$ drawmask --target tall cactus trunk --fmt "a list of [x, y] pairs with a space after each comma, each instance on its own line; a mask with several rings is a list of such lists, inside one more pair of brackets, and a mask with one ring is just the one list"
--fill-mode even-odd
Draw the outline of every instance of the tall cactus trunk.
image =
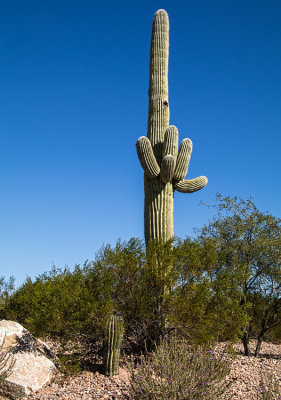
[[202, 189], [207, 183], [207, 178], [203, 176], [189, 180], [184, 179], [187, 172], [192, 148], [192, 143], [190, 139], [184, 139], [178, 151], [178, 131], [176, 127], [169, 125], [168, 76], [169, 36], [169, 19], [165, 10], [158, 10], [155, 14], [152, 29], [150, 56], [149, 105], [147, 137], [141, 136], [137, 142], [137, 150], [139, 159], [145, 173], [144, 179], [145, 199], [145, 235], [146, 245], [150, 240], [157, 239], [166, 241], [174, 237], [174, 190], [185, 193], [189, 193]]
[[149, 180], [145, 175], [144, 179], [145, 193], [145, 239], [146, 243], [157, 238], [166, 241], [174, 236], [174, 223], [173, 219], [174, 217], [173, 213], [174, 209], [174, 192], [172, 184], [164, 184], [158, 180]]
[[[169, 22], [167, 13], [163, 10], [159, 10], [156, 14], [153, 22], [150, 53], [149, 103], [148, 124], [147, 136], [151, 143], [154, 154], [158, 165], [161, 165], [165, 132], [169, 125], [168, 81], [169, 36]], [[166, 241], [174, 236], [173, 207], [173, 203], [174, 191], [171, 183], [166, 184], [159, 180], [150, 179], [146, 176], [144, 177], [145, 199], [145, 237], [146, 243], [151, 240], [157, 238]]]

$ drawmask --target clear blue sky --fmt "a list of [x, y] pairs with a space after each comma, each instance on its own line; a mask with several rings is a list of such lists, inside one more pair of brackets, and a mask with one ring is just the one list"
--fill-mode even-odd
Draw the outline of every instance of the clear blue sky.
[[7, 0], [0, 3], [0, 275], [15, 275], [18, 286], [28, 275], [32, 277], [50, 269], [53, 263], [59, 267], [70, 266], [92, 258], [104, 242], [114, 244], [119, 237], [127, 241], [131, 236], [143, 237], [143, 173], [136, 155], [135, 144], [138, 137], [146, 134], [148, 104], [149, 52], [152, 18], [159, 7], [167, 10], [170, 20], [169, 95], [171, 116], [170, 123], [178, 127], [181, 140], [188, 136], [194, 143], [188, 178], [205, 174], [209, 179], [208, 187], [194, 194], [175, 193], [175, 234], [181, 237], [192, 233], [194, 227], [201, 227], [211, 216], [213, 212], [199, 205], [200, 201], [211, 202], [217, 193], [245, 198], [252, 196], [258, 208], [281, 218], [281, 175], [280, 160], [281, 150], [281, 4], [280, 0], [194, 1], [146, 1], [44, 0]]

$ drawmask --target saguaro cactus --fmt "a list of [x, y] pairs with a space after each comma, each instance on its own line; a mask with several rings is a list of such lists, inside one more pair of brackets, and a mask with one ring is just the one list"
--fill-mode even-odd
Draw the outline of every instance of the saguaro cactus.
[[187, 172], [192, 150], [192, 142], [189, 138], [183, 140], [178, 151], [178, 129], [174, 126], [169, 126], [168, 79], [169, 33], [169, 19], [165, 10], [158, 10], [155, 14], [152, 29], [150, 56], [149, 105], [148, 126], [147, 137], [143, 136], [139, 138], [136, 145], [139, 159], [144, 171], [145, 205], [144, 215], [145, 225], [145, 237], [146, 243], [156, 238], [166, 241], [174, 236], [173, 207], [175, 190], [185, 193], [191, 193], [202, 189], [207, 183], [207, 178], [202, 176], [189, 180], [184, 179]]
[[109, 376], [118, 375], [119, 369], [120, 349], [124, 331], [124, 322], [122, 317], [118, 316], [115, 311], [110, 317], [107, 322], [105, 335], [104, 348], [104, 366], [105, 374]]

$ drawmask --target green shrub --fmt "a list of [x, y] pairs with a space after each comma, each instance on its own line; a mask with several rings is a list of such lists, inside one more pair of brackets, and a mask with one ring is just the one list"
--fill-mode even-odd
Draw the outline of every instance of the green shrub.
[[59, 361], [60, 371], [61, 372], [67, 375], [74, 376], [80, 373], [82, 370], [81, 360], [79, 358], [75, 358], [75, 356], [65, 355], [63, 355], [59, 357]]
[[203, 347], [191, 348], [184, 340], [173, 337], [169, 339], [165, 337], [155, 349], [155, 351], [148, 353], [140, 358], [136, 365], [132, 361], [129, 365], [130, 377], [130, 398], [135, 399], [164, 400], [182, 400], [186, 399], [190, 400], [209, 399], [217, 400], [227, 389], [231, 385], [223, 380], [230, 371], [230, 367], [232, 359], [229, 355], [216, 357], [213, 351]]
[[68, 268], [63, 270], [54, 268], [49, 272], [39, 276], [33, 282], [29, 277], [25, 282], [14, 294], [10, 299], [6, 311], [6, 318], [15, 320], [24, 325], [30, 332], [36, 336], [52, 335], [69, 336], [82, 332], [86, 332], [90, 334], [95, 334], [101, 330], [106, 313], [111, 309], [110, 300], [103, 297], [103, 302], [98, 301], [103, 292], [98, 281], [95, 282], [89, 272], [90, 266], [86, 264], [82, 268], [77, 265], [72, 273]]
[[[238, 340], [252, 320], [253, 302], [257, 311], [268, 303], [266, 296], [248, 298], [247, 302], [241, 297], [240, 270], [235, 270], [229, 265], [226, 269], [223, 255], [217, 250], [218, 239], [203, 234], [195, 238], [187, 238], [183, 241], [170, 241], [165, 243], [155, 240], [146, 247], [141, 239], [133, 238], [126, 242], [117, 241], [115, 246], [105, 245], [98, 253], [94, 261], [85, 263], [82, 267], [76, 266], [74, 270], [53, 268], [50, 272], [40, 275], [33, 280], [29, 277], [20, 288], [13, 292], [13, 281], [6, 283], [0, 277], [0, 317], [15, 320], [22, 324], [35, 336], [56, 335], [68, 337], [81, 333], [89, 335], [93, 338], [101, 337], [106, 320], [114, 308], [123, 315], [125, 326], [125, 339], [123, 343], [126, 351], [139, 352], [144, 349], [144, 342], [150, 350], [158, 337], [174, 332], [181, 332], [191, 343], [199, 345], [217, 341]], [[269, 333], [274, 334], [275, 340], [280, 339], [280, 326], [275, 325]], [[255, 330], [258, 324], [252, 324]]]
[[23, 285], [9, 296], [2, 309], [2, 317], [18, 321], [36, 336], [71, 336], [81, 332], [95, 337], [101, 335], [106, 319], [113, 309], [118, 310], [124, 318], [126, 332], [125, 337], [129, 338], [124, 344], [127, 350], [139, 351], [144, 349], [144, 342], [150, 349], [158, 337], [176, 329], [189, 335], [190, 342], [201, 344], [220, 339], [232, 339], [241, 328], [244, 315], [240, 316], [241, 308], [236, 306], [235, 299], [232, 301], [228, 291], [224, 293], [223, 289], [227, 284], [213, 274], [213, 270], [217, 256], [211, 239], [201, 242], [196, 239], [187, 239], [183, 242], [177, 241], [164, 243], [156, 240], [150, 242], [146, 249], [142, 240], [133, 238], [126, 242], [117, 241], [115, 246], [106, 245], [98, 252], [95, 261], [85, 263], [82, 267], [76, 266], [72, 272], [69, 268], [61, 269], [54, 267], [51, 271], [38, 276], [34, 280], [27, 278]]

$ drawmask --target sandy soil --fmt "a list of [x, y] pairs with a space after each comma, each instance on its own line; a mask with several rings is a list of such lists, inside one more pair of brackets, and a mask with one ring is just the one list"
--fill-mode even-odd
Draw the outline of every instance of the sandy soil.
[[[31, 394], [24, 400], [88, 400], [97, 399], [122, 400], [129, 399], [128, 392], [129, 379], [125, 364], [121, 362], [120, 375], [111, 378], [105, 377], [102, 373], [100, 356], [93, 353], [94, 348], [86, 353], [85, 360], [89, 356], [93, 358], [88, 360], [88, 364], [92, 366], [89, 370], [81, 372], [73, 376], [68, 376], [61, 373], [57, 374], [53, 382], [36, 393]], [[274, 375], [279, 382], [280, 390], [281, 388], [281, 345], [277, 345], [269, 343], [263, 343], [260, 356], [258, 358], [252, 357], [246, 357], [242, 355], [242, 345], [238, 344], [234, 345], [235, 350], [239, 352], [231, 367], [231, 372], [226, 379], [232, 383], [231, 387], [227, 393], [222, 399], [226, 400], [230, 399], [241, 400], [258, 400], [257, 390], [259, 386], [261, 373], [265, 374]], [[60, 345], [57, 343], [49, 341], [48, 343], [54, 352], [58, 354]], [[221, 352], [225, 345], [222, 343], [217, 346], [216, 351]], [[71, 353], [71, 345], [69, 345], [70, 349], [64, 349], [65, 352]], [[253, 350], [255, 343], [253, 340], [251, 346]], [[77, 353], [81, 350], [76, 349]]]

